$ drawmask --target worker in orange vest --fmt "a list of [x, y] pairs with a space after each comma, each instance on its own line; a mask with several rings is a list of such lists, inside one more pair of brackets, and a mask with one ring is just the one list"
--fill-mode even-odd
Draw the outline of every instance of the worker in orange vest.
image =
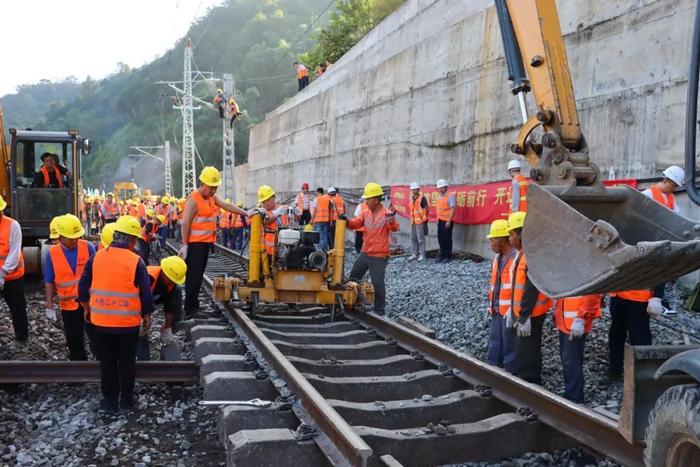
[[158, 234], [160, 226], [166, 221], [164, 215], [160, 214], [152, 218], [148, 218], [143, 225], [141, 235], [138, 239], [138, 250], [139, 254], [146, 265], [149, 265], [149, 261], [151, 249], [151, 244]]
[[492, 222], [487, 238], [489, 239], [491, 248], [495, 255], [492, 262], [488, 295], [488, 305], [487, 318], [490, 322], [489, 344], [487, 356], [487, 363], [504, 368], [511, 373], [515, 373], [516, 369], [515, 340], [515, 328], [507, 327], [506, 316], [511, 313], [512, 291], [511, 268], [517, 252], [511, 245], [509, 241], [508, 221], [504, 219], [499, 219]]
[[[365, 187], [362, 197], [365, 201], [367, 209], [361, 211], [359, 215], [347, 221], [348, 228], [352, 229], [365, 228], [362, 250], [352, 267], [350, 274], [350, 280], [360, 282], [368, 270], [375, 291], [374, 306], [374, 312], [380, 315], [385, 314], [385, 298], [386, 294], [385, 281], [385, 273], [390, 254], [390, 233], [399, 231], [399, 225], [395, 217], [396, 213], [385, 208], [382, 204], [384, 192], [379, 184], [370, 182]], [[347, 219], [344, 214], [338, 218]]]
[[512, 302], [509, 312], [506, 316], [506, 328], [514, 327], [516, 332], [515, 348], [516, 360], [516, 373], [522, 380], [541, 385], [542, 354], [542, 331], [547, 313], [552, 305], [551, 300], [537, 289], [532, 283], [528, 276], [527, 258], [522, 246], [522, 231], [527, 213], [518, 211], [510, 214], [508, 219], [509, 241], [517, 253], [511, 265], [512, 293]]
[[114, 194], [110, 192], [107, 195], [107, 199], [102, 203], [101, 210], [103, 218], [105, 223], [112, 223], [116, 221], [120, 214], [120, 209], [118, 203], [114, 199]]
[[428, 220], [429, 204], [427, 199], [420, 191], [420, 185], [414, 182], [410, 186], [411, 196], [409, 200], [409, 222], [411, 226], [411, 243], [412, 253], [408, 261], [414, 260], [423, 261], [426, 257], [425, 238], [428, 232]]
[[647, 189], [643, 191], [643, 194], [677, 213], [681, 212], [675, 200], [673, 192], [682, 187], [685, 182], [685, 172], [683, 168], [673, 165], [664, 170], [662, 180], [656, 183]]
[[199, 293], [210, 250], [216, 239], [216, 207], [240, 214], [246, 214], [244, 210], [216, 196], [216, 191], [221, 182], [221, 173], [215, 167], [207, 166], [199, 174], [200, 186], [190, 194], [186, 202], [181, 228], [182, 234], [182, 245], [178, 255], [185, 260], [187, 265], [185, 312], [186, 319], [191, 317], [199, 310]]
[[312, 199], [309, 190], [309, 185], [307, 182], [303, 182], [301, 187], [301, 191], [297, 194], [296, 199], [296, 207], [302, 212], [298, 219], [299, 225], [305, 225], [311, 222], [311, 214], [310, 212]]
[[[56, 218], [56, 226], [59, 242], [50, 248], [44, 266], [45, 298], [45, 316], [52, 321], [57, 321], [57, 311], [63, 323], [63, 328], [67, 346], [69, 360], [87, 360], [87, 353], [84, 345], [85, 335], [89, 338], [91, 350], [95, 348], [93, 327], [89, 324], [84, 322], [83, 310], [77, 300], [78, 294], [78, 283], [88, 259], [94, 255], [95, 249], [93, 245], [81, 238], [86, 233], [79, 219], [70, 213]], [[54, 297], [58, 302], [58, 308], [54, 304]]]
[[108, 248], [98, 251], [86, 264], [78, 286], [78, 301], [83, 307], [85, 320], [95, 326], [96, 335], [99, 343], [102, 400], [101, 409], [111, 414], [120, 408], [131, 411], [135, 406], [134, 395], [136, 351], [139, 333], [146, 333], [150, 325], [154, 304], [146, 266], [135, 252], [137, 240], [141, 235], [141, 225], [134, 216], [122, 216], [116, 222], [112, 242]]
[[0, 293], [5, 301], [10, 312], [16, 341], [24, 344], [28, 338], [28, 320], [26, 310], [26, 302], [24, 290], [24, 275], [25, 269], [22, 248], [22, 232], [19, 223], [13, 219], [3, 214], [7, 204], [4, 198], [0, 195]]
[[328, 189], [328, 196], [330, 197], [331, 205], [331, 220], [329, 226], [329, 233], [328, 238], [329, 248], [334, 248], [335, 233], [338, 216], [345, 214], [345, 205], [344, 200], [335, 187], [331, 186]]
[[559, 332], [559, 347], [563, 368], [565, 387], [564, 396], [571, 401], [579, 403], [584, 403], [584, 383], [583, 360], [586, 335], [590, 333], [593, 320], [601, 316], [601, 294], [571, 297], [556, 300], [554, 320]]
[[278, 227], [278, 220], [287, 210], [288, 207], [276, 204], [276, 193], [269, 185], [263, 185], [258, 188], [257, 196], [258, 204], [262, 207], [251, 209], [248, 214], [249, 216], [258, 214], [263, 216], [263, 245], [267, 255], [266, 261], [271, 265], [275, 256]]
[[444, 179], [439, 179], [437, 183], [438, 194], [436, 206], [437, 218], [438, 222], [437, 229], [437, 233], [440, 250], [439, 256], [436, 262], [449, 262], [451, 258], [453, 245], [452, 239], [453, 227], [453, 220], [456, 210], [456, 202], [454, 194], [448, 193], [448, 182]]
[[137, 213], [136, 217], [141, 221], [145, 220], [146, 214], [146, 205], [144, 201], [139, 199], [137, 209]]
[[508, 162], [508, 172], [512, 179], [511, 200], [510, 212], [516, 212], [518, 211], [527, 212], [527, 194], [529, 182], [521, 173], [522, 167], [522, 162], [516, 158]]
[[[231, 213], [231, 236], [229, 248], [233, 250], [237, 250], [242, 251], [243, 247], [244, 231], [246, 224], [246, 215], [243, 215], [235, 213]], [[243, 209], [243, 203], [239, 201], [235, 204], [240, 208]]]
[[311, 204], [311, 211], [313, 230], [320, 233], [319, 243], [317, 245], [317, 249], [325, 252], [329, 246], [328, 240], [330, 219], [332, 215], [332, 206], [330, 198], [324, 191], [323, 187], [318, 187], [316, 197]]
[[[223, 210], [222, 209], [219, 219], [219, 227], [221, 231], [221, 242], [225, 247], [230, 248], [232, 235], [231, 231], [232, 217], [233, 213]], [[226, 202], [230, 203], [232, 201], [227, 198]]]
[[296, 74], [298, 82], [298, 91], [302, 90], [309, 85], [309, 72], [306, 66], [298, 62], [294, 62], [294, 66], [296, 70]]
[[169, 239], [176, 239], [176, 231], [179, 227], [178, 223], [179, 219], [179, 216], [177, 204], [178, 200], [174, 196], [170, 198], [169, 216], [167, 220], [169, 224]]
[[65, 188], [64, 176], [70, 177], [70, 172], [67, 168], [60, 165], [57, 154], [46, 152], [41, 155], [42, 165], [35, 175], [32, 185], [32, 187], [39, 188]]

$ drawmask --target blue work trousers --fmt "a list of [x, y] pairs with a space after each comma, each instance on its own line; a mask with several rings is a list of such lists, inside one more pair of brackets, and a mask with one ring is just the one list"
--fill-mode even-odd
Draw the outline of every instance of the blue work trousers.
[[244, 228], [235, 228], [231, 229], [231, 244], [230, 249], [242, 251], [243, 246], [244, 232]]
[[224, 247], [229, 248], [231, 248], [232, 240], [232, 229], [228, 228], [222, 228], [221, 231], [221, 243]]
[[158, 234], [160, 238], [160, 242], [161, 248], [165, 248], [165, 244], [169, 234], [169, 226], [165, 225], [161, 225], [158, 229]]
[[500, 367], [511, 373], [515, 373], [516, 369], [516, 354], [515, 347], [516, 335], [515, 328], [506, 328], [506, 319], [498, 313], [493, 313], [490, 325], [489, 345], [487, 357], [487, 363]]
[[329, 222], [318, 222], [313, 224], [313, 230], [320, 233], [320, 239], [317, 248], [322, 251], [326, 251], [328, 248]]
[[570, 339], [569, 335], [563, 332], [559, 331], [559, 340], [560, 354], [563, 367], [565, 391], [564, 396], [573, 402], [584, 403], [584, 380], [583, 363], [586, 334]]

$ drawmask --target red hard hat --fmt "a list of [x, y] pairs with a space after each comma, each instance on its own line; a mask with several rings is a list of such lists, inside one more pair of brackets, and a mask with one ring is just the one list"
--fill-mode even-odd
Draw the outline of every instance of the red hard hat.
[[302, 189], [309, 189], [309, 184], [307, 182], [303, 182], [305, 183], [302, 183]]

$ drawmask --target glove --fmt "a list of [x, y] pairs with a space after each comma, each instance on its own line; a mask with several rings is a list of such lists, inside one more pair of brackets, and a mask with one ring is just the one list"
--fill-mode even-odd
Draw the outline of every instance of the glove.
[[648, 301], [647, 312], [651, 317], [657, 317], [662, 315], [664, 311], [664, 307], [663, 307], [661, 298], [657, 297], [653, 297]]
[[55, 311], [53, 307], [46, 307], [45, 310], [45, 314], [48, 320], [56, 322], [55, 321], [57, 320], [57, 316]]
[[273, 214], [278, 217], [284, 215], [287, 211], [287, 207], [285, 206], [281, 206], [277, 208], [273, 211]]
[[338, 219], [343, 220], [347, 220], [347, 216], [344, 214], [340, 214], [338, 217]]
[[174, 340], [174, 336], [171, 328], [162, 328], [160, 332], [160, 337], [161, 341], [165, 344], [169, 344], [173, 342]]
[[183, 244], [180, 249], [178, 255], [179, 256], [184, 260], [186, 260], [187, 256], [188, 249], [188, 245], [187, 244]]
[[573, 338], [577, 338], [583, 336], [585, 329], [585, 320], [581, 318], [574, 318], [570, 331], [569, 335], [569, 339], [573, 341]]
[[513, 310], [509, 308], [506, 313], [505, 317], [506, 323], [506, 328], [511, 329], [509, 328], [513, 328], [514, 324], [514, 317], [512, 311]]
[[526, 321], [524, 323], [516, 322], [516, 332], [518, 337], [529, 337], [531, 334], [531, 319], [528, 317]]

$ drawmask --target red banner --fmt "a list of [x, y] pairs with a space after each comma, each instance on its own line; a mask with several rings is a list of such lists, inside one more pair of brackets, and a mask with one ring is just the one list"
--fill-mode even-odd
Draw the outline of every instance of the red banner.
[[[506, 219], [508, 215], [511, 201], [511, 191], [512, 181], [508, 180], [479, 185], [457, 185], [448, 187], [448, 193], [455, 197], [456, 210], [453, 222], [460, 224], [488, 224], [497, 219]], [[396, 185], [391, 187], [391, 201], [397, 213], [405, 218], [409, 217], [410, 190], [408, 185]], [[429, 222], [436, 222], [437, 218], [435, 208], [439, 192], [435, 186], [425, 186], [420, 189], [429, 201]], [[632, 179], [604, 180], [605, 186], [626, 185], [637, 188], [637, 180]]]

